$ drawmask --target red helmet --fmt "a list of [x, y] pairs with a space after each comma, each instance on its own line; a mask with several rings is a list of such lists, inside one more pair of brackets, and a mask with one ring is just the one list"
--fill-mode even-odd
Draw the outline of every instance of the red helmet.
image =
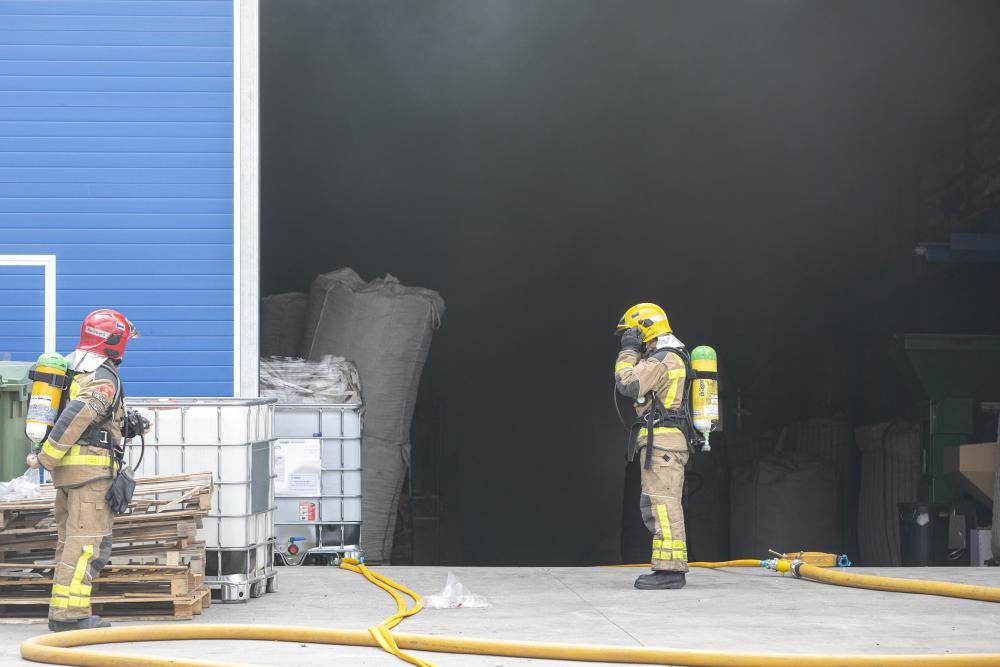
[[76, 349], [86, 352], [92, 352], [111, 359], [120, 361], [123, 357], [126, 346], [129, 340], [139, 335], [132, 323], [123, 315], [115, 310], [107, 309], [100, 309], [92, 312], [84, 318], [81, 328], [80, 340]]

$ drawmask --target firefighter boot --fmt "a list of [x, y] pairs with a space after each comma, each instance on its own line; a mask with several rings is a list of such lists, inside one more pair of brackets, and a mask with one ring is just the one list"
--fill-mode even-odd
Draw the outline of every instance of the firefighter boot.
[[111, 627], [111, 623], [102, 619], [100, 616], [89, 616], [80, 619], [69, 621], [65, 621], [49, 620], [48, 625], [51, 632], [58, 632], [87, 629]]
[[684, 587], [686, 583], [686, 578], [684, 572], [658, 570], [654, 570], [652, 573], [639, 576], [634, 583], [635, 588], [643, 590], [674, 589], [679, 589]]

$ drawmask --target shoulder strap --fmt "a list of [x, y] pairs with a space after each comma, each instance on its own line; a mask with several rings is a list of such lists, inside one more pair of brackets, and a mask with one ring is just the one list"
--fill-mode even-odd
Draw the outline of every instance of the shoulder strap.
[[107, 364], [103, 364], [94, 371], [96, 377], [101, 370], [109, 372], [113, 380], [115, 387], [115, 392], [108, 411], [100, 421], [96, 423], [96, 426], [102, 426], [109, 422], [115, 415], [120, 404], [124, 398], [124, 394], [121, 381], [116, 369]]

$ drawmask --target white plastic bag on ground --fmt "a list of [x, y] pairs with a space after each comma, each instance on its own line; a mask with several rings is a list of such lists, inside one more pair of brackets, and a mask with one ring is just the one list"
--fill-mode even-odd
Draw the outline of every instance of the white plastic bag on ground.
[[435, 595], [425, 596], [424, 601], [424, 607], [432, 609], [467, 608], [483, 608], [492, 606], [485, 597], [471, 593], [452, 572], [448, 572], [445, 586], [441, 592]]
[[8, 501], [28, 499], [38, 495], [38, 469], [29, 469], [21, 476], [13, 479], [9, 482], [0, 482], [0, 501]]

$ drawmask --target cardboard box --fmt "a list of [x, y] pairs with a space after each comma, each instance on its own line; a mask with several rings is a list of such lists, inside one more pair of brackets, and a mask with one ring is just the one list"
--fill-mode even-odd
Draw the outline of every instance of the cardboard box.
[[992, 442], [946, 447], [943, 451], [943, 468], [947, 478], [957, 484], [974, 498], [988, 507], [992, 507], [993, 499], [997, 444]]

